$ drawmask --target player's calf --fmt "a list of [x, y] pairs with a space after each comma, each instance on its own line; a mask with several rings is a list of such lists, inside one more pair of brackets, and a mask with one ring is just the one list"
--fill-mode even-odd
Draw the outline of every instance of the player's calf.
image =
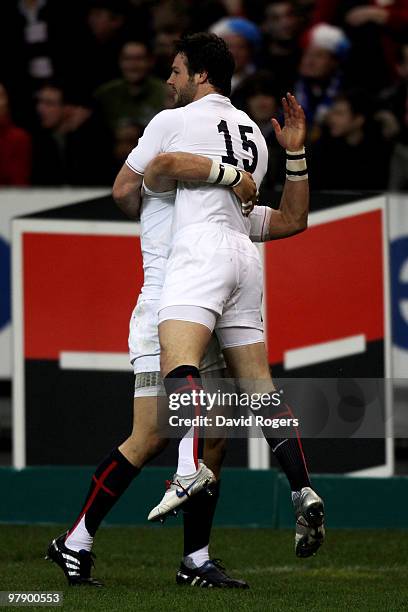
[[[325, 536], [324, 519], [324, 505], [322, 500], [311, 488], [310, 481], [298, 427], [293, 426], [275, 429], [271, 427], [261, 427], [266, 439], [287, 477], [291, 488], [296, 517], [295, 550], [297, 556], [304, 558], [315, 554], [322, 544]], [[271, 420], [294, 421], [294, 415], [290, 407], [285, 401], [282, 392], [275, 392], [271, 397], [270, 405], [263, 409], [263, 415]]]

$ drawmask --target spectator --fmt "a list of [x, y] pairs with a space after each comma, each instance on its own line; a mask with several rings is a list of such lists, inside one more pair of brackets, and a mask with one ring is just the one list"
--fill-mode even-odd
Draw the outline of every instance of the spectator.
[[304, 109], [309, 130], [309, 139], [314, 140], [320, 135], [320, 127], [334, 99], [340, 91], [342, 84], [342, 61], [348, 48], [348, 41], [341, 29], [326, 24], [319, 24], [306, 33], [305, 46], [301, 59], [299, 70], [300, 77], [295, 84], [295, 95]]
[[130, 119], [126, 119], [120, 122], [115, 131], [114, 140], [113, 154], [116, 170], [115, 174], [117, 173], [125, 162], [129, 154], [138, 143], [140, 137], [142, 136], [143, 130], [142, 126]]
[[96, 88], [109, 81], [120, 77], [119, 60], [120, 51], [129, 36], [127, 23], [130, 18], [130, 10], [127, 0], [92, 0], [85, 15], [83, 26], [77, 33], [77, 41], [73, 51], [77, 60], [68, 63], [64, 71], [64, 81], [68, 80], [70, 87], [73, 91], [78, 90], [83, 94], [92, 95]]
[[227, 43], [235, 61], [235, 71], [232, 80], [232, 94], [245, 79], [256, 71], [255, 61], [255, 55], [261, 42], [261, 36], [260, 31], [256, 25], [246, 19], [233, 17], [235, 18], [224, 18], [215, 23], [210, 29], [210, 31], [223, 38]]
[[9, 102], [9, 98], [4, 85], [0, 83], [0, 185], [5, 186], [21, 186], [29, 184], [31, 172], [31, 139], [28, 133], [13, 124], [10, 113]]
[[165, 107], [166, 97], [166, 87], [164, 83], [151, 75], [153, 64], [152, 58], [145, 43], [136, 41], [130, 41], [123, 46], [120, 56], [120, 66], [122, 78], [108, 82], [96, 90], [95, 95], [103, 120], [113, 134], [122, 119], [132, 119], [144, 127], [148, 124], [152, 117]]
[[37, 110], [40, 128], [33, 133], [33, 184], [40, 185], [110, 185], [113, 178], [112, 165], [110, 157], [109, 143], [91, 110], [77, 104], [69, 104], [65, 98], [63, 88], [54, 82], [43, 86], [37, 94]]
[[34, 94], [44, 82], [54, 77], [60, 71], [64, 69], [66, 56], [71, 55], [72, 41], [71, 36], [78, 21], [77, 16], [80, 12], [76, 7], [64, 0], [55, 1], [51, 0], [1, 0], [0, 5], [0, 52], [2, 63], [0, 76], [15, 101], [16, 119], [25, 126], [31, 128], [34, 120]]
[[170, 29], [173, 30], [179, 29], [184, 32], [190, 29], [191, 25], [189, 10], [189, 6], [190, 2], [187, 0], [161, 0], [158, 2], [151, 2], [150, 6], [153, 30], [156, 32]]
[[337, 24], [344, 29], [351, 43], [350, 59], [347, 69], [348, 82], [370, 90], [376, 92], [390, 84], [395, 76], [395, 66], [397, 58], [397, 40], [406, 32], [408, 25], [408, 0], [316, 0], [313, 18], [314, 23], [325, 21]]
[[383, 123], [383, 128], [386, 136], [395, 140], [395, 146], [391, 160], [390, 173], [390, 180], [389, 187], [393, 190], [408, 190], [408, 42], [401, 45], [397, 64], [396, 68], [399, 75], [399, 80], [393, 87], [383, 92], [380, 97], [380, 111], [379, 116]]
[[182, 32], [178, 30], [174, 30], [162, 30], [157, 33], [154, 39], [153, 53], [155, 58], [154, 74], [159, 78], [166, 81], [170, 75], [172, 63], [174, 58], [175, 48], [175, 42], [181, 38]]
[[374, 190], [385, 189], [387, 185], [390, 154], [390, 148], [380, 136], [380, 131], [372, 119], [371, 97], [361, 89], [338, 95], [326, 117], [327, 131], [312, 148], [310, 170], [312, 189], [366, 190]]
[[264, 65], [273, 71], [276, 80], [279, 85], [281, 95], [293, 90], [295, 78], [300, 59], [299, 35], [301, 30], [302, 23], [300, 18], [296, 11], [295, 6], [292, 0], [275, 0], [266, 4], [264, 19], [262, 25], [262, 29], [265, 37], [262, 61]]

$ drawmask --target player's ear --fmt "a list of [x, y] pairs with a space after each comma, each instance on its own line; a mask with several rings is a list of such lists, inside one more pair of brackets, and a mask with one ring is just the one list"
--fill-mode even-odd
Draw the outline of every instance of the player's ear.
[[205, 71], [198, 73], [197, 85], [198, 84], [202, 84], [208, 81], [208, 73]]

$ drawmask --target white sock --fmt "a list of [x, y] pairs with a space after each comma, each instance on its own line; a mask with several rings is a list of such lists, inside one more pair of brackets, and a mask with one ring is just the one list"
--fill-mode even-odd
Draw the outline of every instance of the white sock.
[[190, 563], [194, 564], [193, 568], [196, 567], [201, 567], [205, 562], [209, 560], [209, 545], [207, 545], [202, 548], [184, 557], [184, 562], [188, 567], [192, 568]]
[[71, 534], [67, 538], [65, 541], [65, 546], [68, 548], [77, 552], [83, 550], [91, 551], [93, 543], [93, 537], [89, 533], [86, 528], [85, 523], [85, 516], [83, 516]]
[[180, 442], [179, 445], [178, 457], [177, 474], [181, 476], [185, 476], [189, 475], [194, 474], [197, 470], [194, 459], [194, 428], [192, 427], [185, 435]]

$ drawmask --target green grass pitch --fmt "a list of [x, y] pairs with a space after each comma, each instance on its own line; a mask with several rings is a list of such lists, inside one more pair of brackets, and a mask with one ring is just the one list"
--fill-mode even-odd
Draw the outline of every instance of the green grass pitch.
[[[231, 574], [247, 580], [251, 588], [247, 591], [213, 590], [176, 585], [175, 580], [182, 544], [182, 532], [179, 527], [163, 526], [140, 528], [101, 528], [95, 544], [96, 564], [94, 575], [104, 581], [105, 589], [69, 588], [61, 571], [57, 566], [42, 559], [48, 542], [62, 531], [54, 526], [13, 526], [1, 525], [0, 530], [0, 590], [65, 591], [63, 610], [92, 612], [97, 611], [213, 612], [270, 611], [277, 612], [388, 611], [408, 610], [408, 574], [407, 533], [400, 531], [329, 531], [325, 545], [314, 558], [302, 560], [296, 558], [293, 549], [293, 533], [288, 531], [215, 528], [212, 540], [212, 556], [221, 558]], [[48, 609], [41, 607], [29, 607], [36, 610]]]

